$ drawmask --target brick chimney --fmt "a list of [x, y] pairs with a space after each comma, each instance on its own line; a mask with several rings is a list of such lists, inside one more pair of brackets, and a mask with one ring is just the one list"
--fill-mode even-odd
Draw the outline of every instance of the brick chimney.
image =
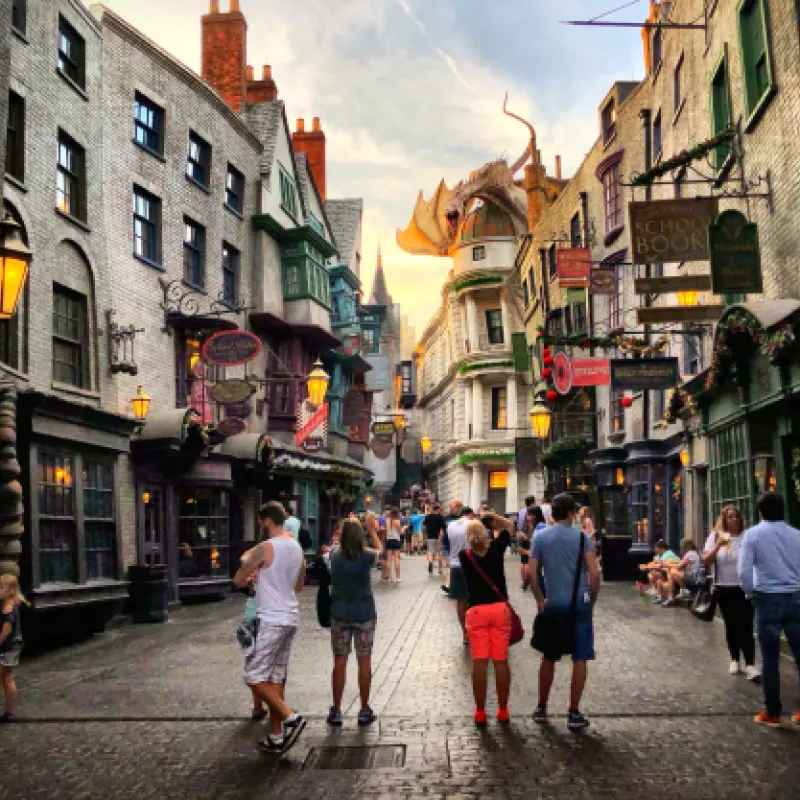
[[254, 80], [254, 72], [253, 67], [247, 66], [246, 101], [248, 104], [252, 104], [277, 100], [278, 96], [278, 89], [276, 84], [272, 77], [272, 67], [266, 64], [262, 69], [262, 76], [261, 80]]
[[292, 145], [295, 153], [305, 153], [312, 176], [322, 201], [326, 201], [326, 140], [318, 117], [313, 117], [312, 130], [309, 132], [305, 130], [305, 122], [302, 118], [297, 120], [297, 128], [292, 137]]
[[247, 22], [240, 9], [240, 0], [230, 0], [229, 12], [221, 14], [219, 0], [210, 0], [209, 13], [201, 17], [202, 36], [201, 77], [212, 85], [229, 106], [238, 113], [247, 96], [246, 66]]

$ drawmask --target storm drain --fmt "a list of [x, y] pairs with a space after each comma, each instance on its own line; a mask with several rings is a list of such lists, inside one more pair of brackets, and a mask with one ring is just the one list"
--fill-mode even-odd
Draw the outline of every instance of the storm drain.
[[406, 745], [376, 745], [374, 746], [340, 746], [312, 747], [302, 769], [309, 770], [364, 770], [386, 768], [399, 768], [404, 766], [406, 757]]

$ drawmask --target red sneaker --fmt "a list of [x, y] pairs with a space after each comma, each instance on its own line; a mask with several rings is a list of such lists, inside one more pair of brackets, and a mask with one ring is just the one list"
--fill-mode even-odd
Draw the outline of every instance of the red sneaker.
[[487, 723], [487, 715], [485, 709], [481, 710], [476, 708], [474, 711], [474, 721], [476, 725], [481, 726], [485, 726]]
[[800, 712], [796, 712], [791, 718], [791, 721], [793, 724], [800, 725]]
[[[763, 711], [754, 717], [754, 722], [775, 728], [781, 726], [781, 720], [779, 716], [769, 716], [766, 711]], [[800, 715], [795, 715], [799, 717]]]
[[509, 710], [507, 706], [504, 708], [497, 707], [497, 721], [500, 723], [509, 723], [510, 719]]

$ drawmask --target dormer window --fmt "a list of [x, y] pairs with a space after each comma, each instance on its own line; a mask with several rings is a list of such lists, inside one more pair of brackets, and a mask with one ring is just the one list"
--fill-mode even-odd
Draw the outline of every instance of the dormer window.
[[611, 141], [614, 137], [616, 133], [616, 108], [614, 99], [612, 97], [603, 108], [601, 114], [601, 121], [603, 141], [604, 145]]
[[485, 246], [477, 246], [472, 248], [472, 261], [478, 261], [485, 260], [486, 255], [485, 250]]

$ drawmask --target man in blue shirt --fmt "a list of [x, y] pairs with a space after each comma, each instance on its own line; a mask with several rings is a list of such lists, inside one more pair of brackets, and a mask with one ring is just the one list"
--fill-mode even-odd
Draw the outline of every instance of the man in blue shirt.
[[421, 554], [423, 552], [422, 548], [423, 544], [422, 528], [425, 515], [418, 509], [414, 509], [410, 517], [410, 521], [412, 532], [412, 552]]
[[[588, 672], [587, 661], [595, 659], [592, 612], [600, 589], [600, 579], [594, 544], [586, 534], [572, 526], [579, 509], [574, 499], [570, 494], [560, 494], [553, 499], [551, 512], [554, 523], [534, 536], [529, 565], [530, 574], [536, 576], [538, 565], [542, 563], [547, 594], [546, 600], [538, 580], [534, 580], [531, 587], [541, 614], [553, 615], [563, 625], [574, 625], [573, 648], [571, 654], [573, 662], [568, 727], [574, 731], [588, 727], [590, 721], [580, 712], [579, 707]], [[548, 721], [547, 704], [554, 676], [555, 662], [561, 659], [562, 651], [553, 650], [554, 643], [540, 642], [535, 638], [535, 645], [542, 653], [539, 680], [539, 704], [534, 716], [535, 721], [543, 724]], [[577, 573], [579, 575], [574, 619], [569, 616]], [[584, 550], [580, 565], [578, 561], [581, 537], [584, 541]]]
[[[762, 679], [766, 709], [755, 717], [755, 722], [773, 727], [779, 726], [781, 710], [779, 664], [781, 631], [785, 634], [798, 668], [800, 668], [800, 531], [787, 525], [784, 520], [785, 510], [783, 498], [775, 492], [766, 492], [759, 498], [758, 508], [762, 521], [745, 532], [739, 557], [738, 574], [740, 585], [746, 596], [753, 597], [757, 615], [757, 628], [762, 657]], [[800, 711], [791, 718], [795, 724], [800, 724]]]

